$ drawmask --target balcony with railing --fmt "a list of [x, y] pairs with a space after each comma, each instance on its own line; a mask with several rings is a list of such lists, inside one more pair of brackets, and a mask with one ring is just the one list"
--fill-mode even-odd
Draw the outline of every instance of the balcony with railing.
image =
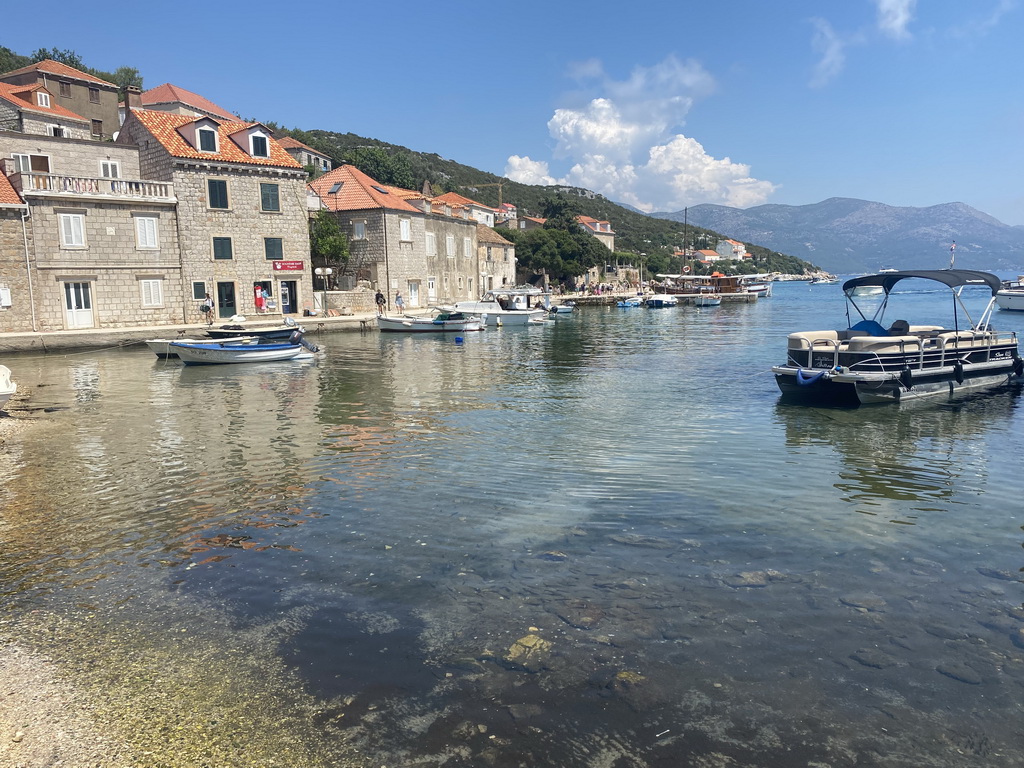
[[49, 197], [83, 197], [117, 200], [139, 200], [163, 202], [175, 202], [173, 183], [155, 181], [73, 176], [47, 173], [25, 171], [12, 174], [9, 178], [14, 187], [22, 197], [42, 196]]

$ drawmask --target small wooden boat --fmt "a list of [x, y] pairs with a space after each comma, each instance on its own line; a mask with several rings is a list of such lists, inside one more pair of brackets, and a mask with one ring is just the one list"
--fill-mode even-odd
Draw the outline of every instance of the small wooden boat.
[[225, 325], [215, 329], [211, 328], [206, 330], [207, 335], [215, 339], [224, 339], [241, 336], [254, 336], [262, 339], [275, 340], [288, 340], [295, 331], [304, 332], [303, 328], [289, 318], [286, 318], [286, 322], [279, 326], [247, 328], [239, 324]]
[[17, 384], [11, 378], [11, 371], [6, 366], [0, 365], [0, 411], [4, 408], [9, 399], [17, 392]]
[[186, 365], [251, 363], [272, 362], [295, 359], [306, 352], [306, 347], [297, 341], [250, 343], [252, 342], [234, 343], [215, 342], [209, 343], [196, 343], [181, 341], [172, 341], [169, 346]]
[[721, 305], [722, 299], [720, 295], [714, 294], [699, 294], [694, 299], [694, 305], [700, 307], [712, 307]]
[[184, 338], [168, 339], [151, 339], [145, 341], [146, 345], [159, 359], [178, 358], [177, 351], [169, 346], [174, 342], [186, 342], [194, 344], [241, 343], [258, 343], [259, 339], [254, 336], [237, 336], [220, 339], [188, 339]]
[[377, 320], [379, 329], [383, 332], [454, 332], [481, 331], [485, 321], [479, 317], [460, 312], [440, 311], [432, 315], [387, 317], [378, 315]]

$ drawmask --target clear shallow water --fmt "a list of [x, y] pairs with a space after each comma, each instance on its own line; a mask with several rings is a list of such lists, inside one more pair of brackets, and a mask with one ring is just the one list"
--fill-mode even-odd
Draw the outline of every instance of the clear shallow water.
[[[0, 574], [8, 622], [39, 642], [60, 645], [63, 631], [38, 630], [39, 617], [91, 617], [99, 643], [129, 642], [186, 659], [236, 645], [281, 682], [265, 699], [268, 709], [313, 702], [302, 736], [323, 764], [645, 766], [668, 765], [1020, 765], [1024, 756], [1019, 724], [1024, 696], [1020, 468], [1022, 419], [1019, 392], [1003, 392], [951, 404], [847, 410], [809, 409], [781, 403], [768, 367], [784, 358], [787, 332], [843, 324], [840, 287], [795, 284], [754, 305], [656, 310], [587, 309], [550, 327], [469, 333], [464, 340], [338, 333], [320, 340], [328, 355], [316, 365], [221, 370], [162, 363], [144, 349], [9, 362], [38, 405], [54, 407], [41, 431], [3, 456], [6, 480], [0, 493]], [[1024, 331], [1024, 316], [1001, 312], [996, 327]], [[518, 639], [541, 638], [534, 656], [515, 657]], [[258, 686], [237, 668], [236, 691]], [[922, 310], [934, 296], [904, 296]], [[184, 627], [195, 640], [167, 639]]]

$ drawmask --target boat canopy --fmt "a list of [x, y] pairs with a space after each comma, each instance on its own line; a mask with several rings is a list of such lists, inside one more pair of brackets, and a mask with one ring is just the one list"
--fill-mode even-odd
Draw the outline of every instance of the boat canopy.
[[983, 271], [959, 269], [947, 270], [913, 270], [889, 272], [862, 276], [848, 280], [843, 285], [843, 291], [848, 295], [856, 288], [867, 286], [881, 286], [887, 295], [899, 281], [910, 278], [918, 278], [936, 281], [953, 288], [964, 286], [988, 286], [993, 295], [1000, 289], [1001, 281], [996, 275]]

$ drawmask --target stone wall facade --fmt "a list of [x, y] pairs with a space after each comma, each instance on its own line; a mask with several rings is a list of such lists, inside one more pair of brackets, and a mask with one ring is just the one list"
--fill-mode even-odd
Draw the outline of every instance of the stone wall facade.
[[[15, 208], [0, 207], [0, 332], [32, 330], [32, 323], [28, 271], [25, 254], [25, 232], [22, 225], [22, 210]], [[9, 296], [11, 302], [10, 306], [5, 305]]]

